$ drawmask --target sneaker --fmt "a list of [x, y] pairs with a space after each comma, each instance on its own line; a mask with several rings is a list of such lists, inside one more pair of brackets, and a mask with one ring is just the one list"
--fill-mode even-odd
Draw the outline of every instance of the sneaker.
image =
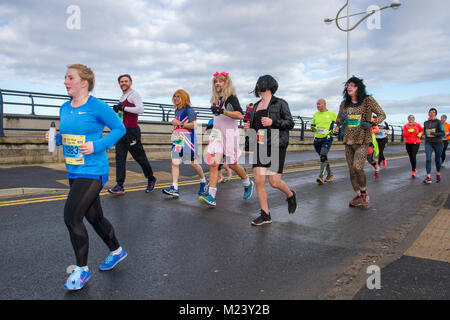
[[254, 183], [251, 179], [250, 181], [250, 185], [246, 187], [244, 187], [244, 192], [243, 199], [245, 200], [249, 199], [252, 195], [254, 187]]
[[200, 188], [198, 192], [198, 195], [206, 195], [208, 192], [209, 182], [207, 179], [205, 183], [201, 182], [200, 183]]
[[382, 166], [385, 167], [386, 167], [386, 160], [383, 160], [382, 162]]
[[445, 167], [445, 162], [442, 162], [441, 165], [441, 167]]
[[145, 191], [147, 193], [149, 193], [154, 190], [156, 182], [156, 178], [153, 180], [148, 182], [148, 185]]
[[442, 175], [438, 174], [436, 176], [436, 183], [439, 183], [441, 180], [441, 176]]
[[349, 204], [350, 207], [358, 207], [362, 205], [362, 199], [361, 195], [358, 195], [350, 201]]
[[416, 178], [417, 172], [417, 170], [414, 170], [414, 172], [413, 170], [411, 174], [412, 178]]
[[224, 178], [224, 183], [231, 180], [232, 178], [232, 171], [230, 171], [230, 174], [226, 176], [225, 180]]
[[376, 179], [380, 177], [380, 175], [379, 171], [375, 171], [374, 174], [374, 178]]
[[119, 254], [114, 254], [110, 253], [105, 260], [99, 267], [99, 270], [103, 271], [110, 270], [116, 266], [116, 265], [127, 257], [127, 253], [123, 248]]
[[271, 217], [270, 214], [271, 213], [267, 214], [265, 212], [261, 210], [260, 212], [260, 216], [259, 216], [252, 221], [251, 224], [254, 226], [260, 226], [264, 224], [268, 224], [272, 223]]
[[215, 207], [216, 205], [216, 199], [209, 194], [205, 194], [207, 195], [202, 195], [199, 197], [199, 201], [204, 204]]
[[114, 194], [124, 194], [124, 190], [123, 186], [117, 184], [115, 187], [108, 189], [108, 192]]
[[426, 179], [422, 182], [425, 184], [431, 184], [432, 182], [431, 178], [430, 177], [426, 177]]
[[90, 278], [91, 274], [89, 270], [87, 271], [80, 267], [76, 267], [68, 278], [64, 286], [65, 289], [70, 290], [78, 290], [82, 288]]
[[293, 196], [289, 198], [286, 199], [286, 200], [288, 203], [288, 210], [289, 214], [294, 214], [297, 210], [298, 206], [296, 198], [296, 194], [295, 191], [291, 190], [293, 194]]
[[361, 207], [365, 208], [369, 208], [370, 206], [370, 198], [368, 194], [366, 193], [367, 194], [362, 194], [361, 197]]
[[320, 185], [324, 184], [324, 180], [323, 177], [318, 177], [316, 180], [316, 182]]
[[327, 176], [325, 180], [325, 182], [330, 182], [334, 179], [334, 175], [332, 174], [331, 174]]
[[178, 198], [179, 196], [179, 192], [178, 190], [173, 187], [175, 186], [172, 186], [169, 188], [162, 189], [162, 191], [163, 193], [171, 196], [174, 197]]

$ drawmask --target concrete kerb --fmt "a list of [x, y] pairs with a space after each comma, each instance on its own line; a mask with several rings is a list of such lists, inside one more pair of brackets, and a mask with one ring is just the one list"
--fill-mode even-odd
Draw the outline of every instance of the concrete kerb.
[[46, 194], [62, 194], [66, 193], [70, 190], [69, 189], [63, 188], [37, 188], [17, 187], [19, 188], [0, 189], [0, 198], [20, 197], [23, 196], [41, 195]]

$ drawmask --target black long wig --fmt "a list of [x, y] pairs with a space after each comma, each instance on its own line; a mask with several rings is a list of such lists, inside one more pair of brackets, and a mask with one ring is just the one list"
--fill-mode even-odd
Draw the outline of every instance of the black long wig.
[[357, 92], [357, 96], [358, 104], [362, 102], [368, 95], [366, 91], [366, 87], [364, 83], [363, 84], [363, 79], [361, 79], [355, 76], [353, 76], [345, 83], [345, 87], [343, 91], [343, 97], [347, 106], [352, 103], [352, 100], [350, 96], [347, 91], [348, 84], [353, 82], [358, 89]]

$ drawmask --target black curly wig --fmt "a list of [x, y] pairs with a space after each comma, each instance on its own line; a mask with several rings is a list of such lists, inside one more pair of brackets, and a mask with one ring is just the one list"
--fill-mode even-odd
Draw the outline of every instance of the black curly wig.
[[354, 75], [345, 83], [345, 87], [343, 91], [343, 97], [345, 100], [347, 105], [351, 103], [353, 101], [352, 100], [347, 91], [347, 87], [349, 83], [354, 83], [355, 85], [358, 89], [357, 93], [357, 97], [358, 103], [361, 103], [368, 95], [366, 91], [366, 87], [364, 83], [363, 84], [363, 79], [358, 78]]

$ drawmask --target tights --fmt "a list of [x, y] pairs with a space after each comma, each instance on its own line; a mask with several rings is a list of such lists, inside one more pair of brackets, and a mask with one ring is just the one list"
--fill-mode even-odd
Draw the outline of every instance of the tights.
[[410, 143], [405, 143], [406, 149], [408, 153], [411, 165], [412, 171], [415, 171], [416, 169], [416, 156], [419, 150], [420, 146], [420, 144], [418, 143], [414, 144]]
[[71, 241], [76, 257], [76, 262], [78, 266], [87, 266], [89, 243], [88, 234], [83, 221], [84, 216], [92, 226], [96, 232], [102, 239], [111, 251], [117, 250], [120, 246], [115, 236], [114, 230], [111, 224], [103, 215], [99, 195], [102, 188], [102, 181], [93, 179], [83, 178], [69, 179], [70, 187], [70, 191], [64, 209], [64, 217], [65, 223], [69, 231]]
[[362, 189], [366, 189], [366, 176], [364, 170], [364, 164], [365, 164], [369, 146], [367, 145], [345, 145], [346, 157], [347, 162], [349, 170], [351, 183], [354, 190], [358, 192]]

